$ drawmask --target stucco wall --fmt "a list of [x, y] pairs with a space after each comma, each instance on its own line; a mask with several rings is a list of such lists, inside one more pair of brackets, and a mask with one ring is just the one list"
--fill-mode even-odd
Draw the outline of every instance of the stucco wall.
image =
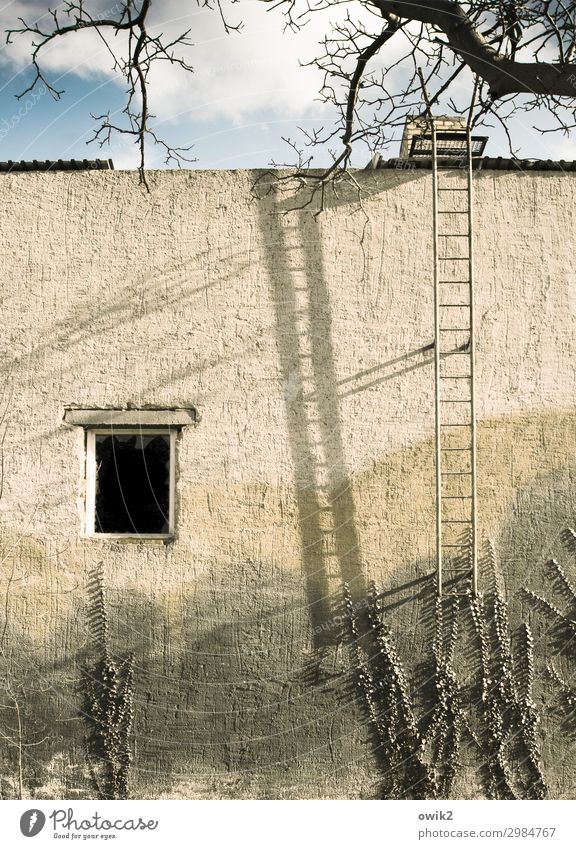
[[[25, 752], [25, 776], [32, 793], [70, 798], [89, 794], [81, 721], [77, 715], [79, 670], [86, 652], [85, 590], [89, 568], [105, 562], [115, 646], [136, 652], [136, 749], [132, 783], [134, 796], [369, 796], [378, 784], [363, 718], [348, 685], [345, 654], [328, 627], [343, 579], [358, 592], [373, 578], [391, 593], [390, 611], [404, 654], [414, 659], [429, 651], [422, 594], [404, 586], [433, 572], [433, 364], [427, 346], [432, 340], [431, 176], [400, 170], [357, 174], [363, 193], [361, 209], [354, 188], [343, 188], [318, 218], [310, 208], [289, 212], [295, 198], [273, 191], [257, 201], [252, 194], [255, 172], [153, 172], [148, 195], [129, 172], [2, 175], [2, 381], [3, 487], [0, 501], [2, 625], [11, 678], [26, 682], [28, 698], [24, 727], [31, 743], [49, 734], [50, 742]], [[576, 179], [572, 174], [486, 172], [476, 176], [479, 465], [480, 528], [496, 545], [510, 596], [535, 575], [575, 512], [576, 361], [574, 251], [576, 232]], [[173, 543], [119, 544], [82, 538], [84, 432], [63, 423], [64, 407], [124, 407], [195, 406], [200, 423], [183, 431], [178, 441], [177, 538]], [[545, 729], [552, 796], [572, 797], [575, 761], [551, 725]], [[534, 622], [538, 638], [546, 645], [545, 625]], [[5, 751], [6, 776], [14, 765]]]

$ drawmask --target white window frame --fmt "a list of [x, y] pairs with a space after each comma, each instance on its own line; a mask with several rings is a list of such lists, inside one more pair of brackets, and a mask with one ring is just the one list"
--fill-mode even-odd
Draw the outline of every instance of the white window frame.
[[[121, 428], [106, 427], [108, 428], [86, 428], [86, 487], [85, 510], [85, 535], [93, 539], [128, 540], [170, 540], [174, 538], [175, 524], [175, 483], [176, 461], [176, 446], [177, 428], [170, 427], [148, 428], [131, 427]], [[169, 502], [168, 531], [164, 533], [139, 533], [135, 532], [121, 533], [102, 533], [95, 530], [96, 490], [96, 435], [116, 436], [151, 436], [158, 435], [169, 437], [170, 456], [169, 461]]]

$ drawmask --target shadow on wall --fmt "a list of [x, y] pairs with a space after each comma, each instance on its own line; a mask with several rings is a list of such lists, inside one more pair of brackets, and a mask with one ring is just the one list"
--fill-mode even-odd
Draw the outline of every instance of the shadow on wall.
[[[131, 783], [133, 796], [232, 797], [338, 798], [372, 794], [374, 761], [366, 746], [368, 731], [348, 689], [349, 674], [344, 655], [334, 652], [334, 663], [314, 679], [314, 652], [309, 652], [311, 623], [299, 576], [277, 563], [249, 561], [238, 564], [233, 578], [216, 564], [200, 580], [191, 577], [168, 596], [154, 589], [111, 587], [110, 616], [113, 641], [121, 655], [136, 650], [136, 756]], [[77, 714], [80, 699], [76, 690], [86, 637], [83, 584], [77, 587], [64, 559], [48, 564], [44, 547], [32, 541], [26, 544], [14, 533], [15, 578], [9, 589], [9, 619], [6, 643], [23, 672], [11, 678], [30, 693], [23, 722], [27, 742], [46, 741], [25, 751], [24, 774], [26, 788], [43, 798], [90, 798], [91, 790], [82, 743], [83, 725]], [[576, 493], [576, 417], [575, 413], [535, 415], [483, 422], [479, 430], [480, 500], [485, 530], [493, 537], [512, 608], [513, 624], [530, 614], [539, 669], [555, 657], [557, 645], [549, 623], [530, 610], [515, 589], [527, 584], [542, 595], [549, 595], [547, 583], [539, 584], [546, 538], [557, 557], [553, 531], [573, 522]], [[419, 717], [429, 709], [424, 681], [429, 680], [434, 592], [430, 555], [433, 496], [432, 443], [431, 439], [390, 456], [349, 484], [374, 550], [365, 545], [363, 570], [355, 557], [351, 565], [375, 579], [382, 588], [383, 607], [421, 703]], [[574, 755], [551, 710], [544, 717], [544, 762], [552, 798], [567, 797]], [[14, 794], [17, 775], [16, 749], [4, 750], [9, 795]], [[320, 571], [328, 584], [329, 555], [317, 561], [308, 551], [305, 563], [314, 579]], [[351, 537], [337, 536], [343, 571], [352, 567], [346, 557]], [[15, 728], [15, 712], [10, 707], [1, 726]], [[300, 533], [314, 533], [317, 526], [305, 522]], [[330, 596], [320, 597], [329, 617]], [[10, 547], [9, 532], [3, 530], [5, 549]], [[300, 500], [300, 508], [310, 508], [310, 500]], [[3, 571], [2, 593], [10, 573]], [[553, 764], [563, 763], [563, 774]], [[462, 794], [473, 792], [464, 784]]]
[[330, 299], [323, 263], [320, 227], [317, 219], [307, 210], [285, 213], [288, 207], [272, 193], [259, 202], [263, 243], [262, 247], [274, 304], [278, 348], [284, 392], [287, 428], [294, 474], [303, 569], [316, 648], [333, 642], [339, 638], [330, 622], [334, 615], [334, 604], [331, 598], [331, 578], [336, 579], [336, 587], [343, 582], [348, 583], [353, 597], [361, 599], [366, 591], [351, 482], [344, 457], [333, 348]]
[[[371, 765], [356, 707], [346, 693], [347, 672], [342, 653], [332, 658], [320, 681], [310, 682], [319, 665], [310, 647], [310, 623], [299, 576], [266, 563], [238, 562], [234, 581], [218, 568], [180, 587], [173, 595], [112, 586], [107, 593], [111, 650], [116, 658], [135, 652], [134, 759], [129, 778], [129, 795], [134, 798], [321, 798], [356, 797], [371, 784]], [[8, 682], [17, 697], [22, 721], [22, 749], [0, 740], [1, 793], [4, 798], [18, 798], [18, 772], [22, 766], [23, 795], [36, 798], [96, 798], [86, 746], [87, 727], [80, 712], [86, 697], [80, 670], [93, 667], [93, 642], [87, 620], [88, 597], [84, 583], [66, 597], [62, 591], [51, 594], [45, 551], [34, 550], [35, 568], [46, 571], [44, 582], [32, 581], [10, 594], [6, 647], [7, 664], [0, 658], [0, 702], [8, 706], [0, 712], [0, 730], [12, 734], [17, 726], [17, 713], [5, 686]], [[33, 621], [33, 634], [25, 638], [26, 623]], [[5, 619], [0, 612], [0, 631]]]
[[[353, 596], [359, 599], [365, 595], [367, 576], [380, 575], [384, 580], [409, 560], [421, 566], [400, 576], [401, 585], [434, 573], [434, 460], [432, 443], [425, 442], [382, 459], [369, 473], [351, 473], [347, 469], [341, 430], [339, 400], [432, 364], [429, 345], [341, 380], [337, 378], [332, 340], [331, 304], [322, 251], [321, 225], [310, 208], [293, 209], [294, 200], [273, 189], [258, 202], [261, 221], [262, 247], [274, 304], [279, 357], [284, 391], [286, 419], [294, 476], [304, 575], [317, 647], [330, 642], [337, 636], [325, 625], [333, 615], [334, 593], [342, 582], [348, 582]], [[563, 447], [555, 436], [546, 437], [550, 448], [541, 456], [543, 419], [552, 419], [554, 430], [565, 415], [539, 413], [479, 423], [479, 488], [481, 533], [496, 539], [509, 507], [519, 515], [518, 531], [513, 528], [502, 553], [504, 570], [513, 558], [542, 543], [541, 539], [533, 542], [538, 516], [559, 512], [555, 534], [571, 513], [568, 492], [571, 440], [565, 433]], [[523, 488], [529, 479], [537, 480], [551, 465], [561, 480], [556, 492], [553, 484], [531, 499], [530, 518], [522, 509]], [[342, 197], [333, 204], [342, 205]]]
[[[507, 585], [513, 593], [528, 577], [533, 566], [549, 556], [563, 528], [574, 523], [576, 514], [576, 412], [560, 410], [553, 412], [533, 412], [478, 422], [478, 499], [480, 536], [494, 541]], [[351, 481], [362, 522], [362, 532], [371, 543], [364, 546], [364, 563], [367, 575], [382, 584], [396, 599], [409, 597], [418, 588], [414, 583], [434, 571], [434, 537], [435, 515], [434, 479], [434, 441], [431, 437], [384, 456], [369, 468], [355, 474]]]
[[[210, 249], [199, 251], [191, 258], [172, 263], [167, 261], [143, 272], [135, 271], [127, 260], [122, 283], [115, 288], [113, 297], [98, 302], [89, 300], [78, 306], [76, 313], [71, 312], [63, 318], [58, 315], [43, 329], [37, 343], [29, 350], [0, 362], [0, 377], [6, 382], [21, 369], [26, 373], [31, 369], [48, 381], [53, 378], [55, 367], [52, 359], [57, 358], [57, 373], [61, 379], [78, 373], [78, 360], [84, 362], [86, 345], [92, 348], [106, 342], [112, 333], [121, 339], [129, 335], [131, 347], [134, 334], [140, 332], [145, 336], [146, 323], [171, 310], [188, 310], [192, 317], [195, 300], [210, 290], [221, 290], [230, 279], [237, 279], [250, 264], [248, 249], [244, 248], [234, 253], [229, 252], [226, 263], [218, 261], [218, 252]], [[167, 374], [163, 372], [161, 386], [156, 380], [142, 387], [141, 395], [148, 403], [158, 397], [158, 391], [177, 384], [191, 375], [224, 362], [231, 357], [214, 357], [208, 360], [189, 362], [179, 369], [173, 362]], [[188, 283], [201, 276], [199, 270], [207, 265], [207, 281], [195, 286]], [[36, 439], [43, 442], [61, 431], [57, 429], [43, 431]], [[64, 365], [58, 358], [64, 350], [71, 358], [71, 365]], [[67, 398], [65, 402], [90, 403], [90, 398]], [[246, 356], [246, 352], [238, 351], [233, 356]], [[42, 408], [45, 400], [35, 402]], [[50, 321], [50, 313], [46, 314], [46, 321]]]
[[[521, 622], [529, 622], [534, 637], [536, 702], [542, 709], [542, 753], [550, 798], [571, 798], [576, 757], [574, 715], [561, 710], [561, 693], [552, 686], [547, 669], [551, 663], [565, 680], [574, 681], [574, 637], [540, 606], [522, 592], [524, 586], [563, 609], [562, 597], [552, 593], [548, 562], [554, 556], [565, 568], [569, 580], [574, 584], [576, 561], [574, 549], [567, 551], [563, 541], [563, 529], [576, 523], [576, 414], [570, 410], [550, 413], [529, 414], [480, 422], [478, 437], [480, 535], [494, 540], [499, 574], [510, 609], [510, 623], [515, 632]], [[431, 679], [432, 614], [435, 598], [433, 576], [433, 479], [422, 478], [422, 471], [433, 466], [433, 445], [429, 440], [389, 456], [353, 483], [357, 492], [380, 493], [377, 511], [373, 505], [376, 498], [367, 496], [360, 507], [373, 537], [379, 532], [390, 542], [379, 561], [368, 562], [368, 571], [382, 586], [382, 607], [396, 637], [400, 654], [410, 672], [418, 714], [425, 718], [431, 707], [427, 688]], [[478, 657], [468, 654], [471, 632], [469, 626], [461, 635], [463, 651], [458, 661], [458, 673], [466, 687], [468, 704], [481, 703], [472, 680]], [[484, 558], [480, 562], [480, 589], [487, 589], [491, 574]], [[457, 792], [482, 796], [481, 786], [471, 787], [469, 774]], [[466, 762], [472, 764], [478, 761], [477, 745], [467, 741]], [[386, 492], [384, 481], [401, 481], [401, 488]]]

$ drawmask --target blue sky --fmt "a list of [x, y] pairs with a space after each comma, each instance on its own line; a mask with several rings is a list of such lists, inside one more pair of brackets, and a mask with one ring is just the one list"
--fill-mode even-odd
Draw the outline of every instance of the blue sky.
[[[292, 156], [281, 136], [297, 137], [299, 125], [310, 129], [331, 121], [330, 112], [316, 100], [321, 78], [316, 70], [300, 67], [300, 61], [314, 57], [318, 40], [329, 25], [330, 13], [319, 16], [299, 34], [284, 33], [280, 13], [268, 13], [262, 2], [244, 0], [230, 7], [230, 19], [245, 21], [242, 33], [226, 35], [214, 13], [197, 7], [188, 0], [163, 0], [158, 5], [158, 25], [165, 32], [179, 32], [191, 26], [194, 45], [187, 56], [197, 71], [192, 75], [177, 72], [165, 63], [152, 82], [153, 107], [159, 132], [174, 145], [193, 146], [194, 168], [236, 168], [267, 167], [271, 161], [286, 162]], [[85, 32], [56, 45], [46, 56], [45, 66], [52, 82], [66, 91], [58, 102], [42, 89], [18, 102], [15, 97], [30, 81], [29, 48], [24, 38], [16, 38], [13, 46], [0, 48], [0, 156], [1, 160], [111, 157], [118, 168], [137, 166], [137, 152], [126, 138], [116, 138], [110, 148], [86, 144], [94, 123], [90, 114], [114, 113], [123, 107], [123, 91], [110, 68], [110, 59], [98, 39]], [[534, 116], [528, 116], [514, 123], [514, 140], [521, 156], [576, 159], [576, 140], [549, 135], [542, 137], [533, 130]], [[0, 25], [4, 30], [22, 14], [31, 20], [45, 12], [49, 4], [43, 0], [0, 0]], [[495, 156], [508, 154], [501, 131], [489, 131], [490, 143], [487, 152]], [[163, 167], [162, 151], [149, 151], [148, 167]], [[313, 164], [323, 165], [327, 160], [327, 153], [317, 149]], [[358, 149], [354, 165], [363, 166], [369, 155]], [[94, 0], [93, 6], [105, 8], [107, 0]]]
[[[137, 154], [132, 143], [117, 137], [111, 145], [100, 148], [97, 143], [88, 144], [94, 123], [90, 115], [121, 110], [124, 104], [122, 89], [111, 79], [86, 80], [71, 74], [62, 75], [58, 84], [66, 90], [59, 101], [54, 101], [47, 91], [17, 101], [13, 95], [24, 87], [30, 75], [23, 72], [13, 77], [0, 73], [0, 160], [111, 157], [121, 167], [136, 167]], [[227, 120], [222, 116], [206, 119], [184, 113], [178, 120], [168, 117], [155, 123], [162, 133], [173, 145], [194, 146], [189, 156], [195, 160], [189, 167], [208, 168], [246, 168], [267, 166], [272, 160], [283, 161], [291, 155], [281, 138], [298, 134], [298, 126], [311, 126], [320, 122], [311, 114], [291, 114], [281, 117], [264, 109], [257, 109], [243, 120]], [[149, 150], [149, 167], [163, 167], [163, 153], [159, 150]]]

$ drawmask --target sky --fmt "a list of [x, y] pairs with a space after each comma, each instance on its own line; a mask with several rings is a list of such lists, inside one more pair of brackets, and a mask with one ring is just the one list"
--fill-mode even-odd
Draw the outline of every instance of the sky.
[[[216, 13], [198, 6], [193, 0], [157, 0], [154, 25], [169, 36], [190, 28], [192, 43], [185, 56], [195, 69], [192, 75], [163, 62], [151, 79], [152, 106], [157, 132], [175, 146], [192, 146], [190, 168], [254, 168], [289, 162], [294, 158], [284, 138], [298, 139], [300, 126], [309, 130], [330, 124], [334, 117], [329, 108], [317, 100], [322, 77], [317, 69], [301, 66], [317, 54], [320, 37], [330, 29], [330, 22], [343, 13], [341, 4], [316, 16], [299, 33], [285, 31], [281, 12], [268, 9], [260, 0], [245, 0], [225, 6], [230, 23], [243, 22], [242, 31], [226, 34]], [[14, 36], [12, 45], [0, 44], [0, 160], [112, 158], [116, 168], [137, 168], [138, 154], [130, 138], [116, 137], [110, 146], [87, 144], [95, 124], [93, 115], [119, 112], [125, 103], [122, 81], [113, 73], [109, 54], [95, 33], [84, 32], [61, 39], [46, 52], [43, 64], [53, 85], [65, 91], [57, 102], [41, 87], [19, 101], [15, 97], [31, 82], [30, 45], [25, 36]], [[520, 155], [537, 158], [576, 158], [576, 137], [542, 136], [533, 130], [534, 115], [515, 121], [514, 141]], [[50, 0], [0, 0], [0, 29], [17, 25], [18, 16], [50, 25], [46, 13]], [[494, 127], [486, 154], [507, 156], [508, 150], [502, 132]], [[163, 167], [164, 153], [158, 148], [149, 150], [147, 167]], [[329, 159], [328, 151], [316, 148], [312, 165], [323, 166]], [[115, 0], [93, 0], [91, 7], [113, 12]], [[362, 168], [370, 156], [362, 148], [354, 153], [353, 164]], [[395, 155], [398, 151], [392, 146], [385, 155]]]

